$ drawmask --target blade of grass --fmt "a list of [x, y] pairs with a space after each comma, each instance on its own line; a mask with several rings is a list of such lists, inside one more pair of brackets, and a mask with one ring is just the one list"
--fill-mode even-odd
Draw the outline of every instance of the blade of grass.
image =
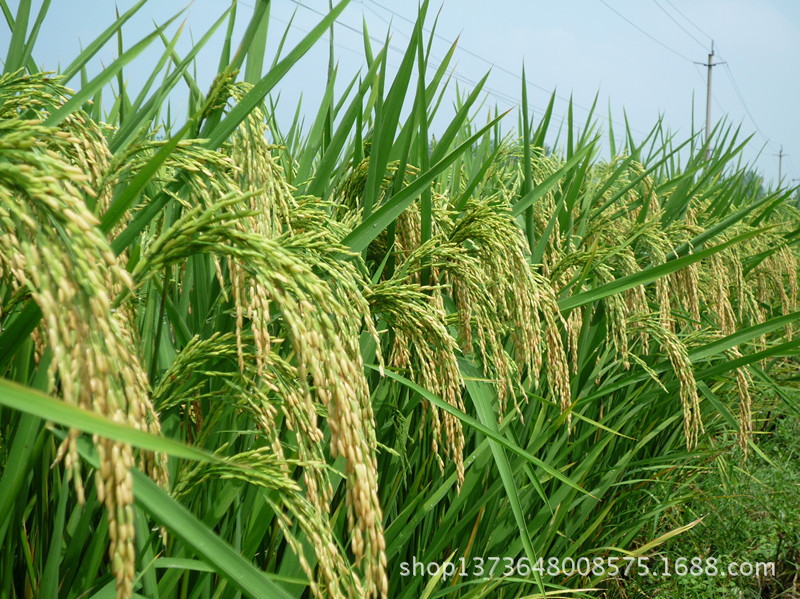
[[43, 123], [47, 126], [57, 126], [73, 112], [81, 107], [84, 102], [92, 97], [101, 89], [127, 64], [144, 51], [151, 42], [159, 36], [160, 32], [167, 27], [179, 16], [175, 15], [161, 26], [157, 26], [157, 30], [146, 36], [107, 67], [102, 70], [89, 84], [83, 87], [59, 108], [53, 111]]
[[31, 6], [31, 0], [20, 0], [12, 29], [12, 33], [3, 73], [5, 75], [15, 72], [24, 67], [24, 61], [25, 45]]
[[575, 152], [571, 158], [557, 171], [549, 176], [521, 198], [517, 202], [512, 208], [511, 212], [514, 217], [521, 215], [524, 211], [551, 190], [560, 179], [589, 154], [593, 146], [588, 145]]
[[669, 261], [663, 264], [651, 267], [630, 275], [623, 277], [604, 285], [570, 296], [559, 299], [558, 304], [562, 311], [569, 310], [622, 292], [633, 287], [649, 283], [726, 249], [736, 244], [756, 236], [766, 229], [760, 229], [741, 234], [725, 242], [704, 250], [690, 254], [684, 257]]
[[[534, 464], [555, 478], [587, 496], [591, 495], [562, 473], [547, 464], [463, 412], [451, 406], [446, 402], [408, 379], [388, 369], [383, 369], [386, 376], [402, 384], [423, 397], [441, 409], [457, 417], [463, 423], [479, 432], [504, 448]], [[368, 368], [380, 372], [378, 366], [368, 365]]]
[[266, 96], [283, 77], [312, 47], [338, 17], [347, 5], [350, 0], [343, 0], [310, 31], [293, 50], [261, 79], [253, 87], [230, 111], [227, 115], [215, 128], [209, 136], [209, 140], [206, 145], [209, 149], [216, 149], [225, 141], [257, 105], [261, 103]]
[[364, 218], [371, 216], [373, 206], [379, 199], [382, 181], [394, 142], [402, 108], [404, 104], [412, 73], [418, 40], [421, 36], [422, 24], [429, 0], [424, 0], [410, 40], [394, 80], [385, 99], [379, 105], [377, 110], [367, 177], [362, 197], [362, 207]]
[[111, 25], [107, 28], [82, 51], [62, 73], [66, 82], [70, 81], [88, 62], [122, 27], [130, 18], [134, 16], [148, 0], [140, 0]]
[[420, 175], [406, 187], [397, 193], [377, 211], [373, 213], [349, 234], [344, 238], [343, 243], [350, 247], [352, 251], [359, 253], [368, 247], [370, 243], [412, 203], [425, 187], [429, 185], [463, 153], [497, 122], [505, 116], [507, 112], [502, 114], [472, 136], [428, 170]]
[[264, 65], [264, 61], [268, 31], [270, 10], [271, 3], [267, 0], [258, 0], [259, 4], [265, 4], [266, 8], [260, 16], [260, 21], [256, 26], [254, 35], [248, 46], [244, 79], [248, 83], [254, 84], [262, 78]]
[[[201, 521], [138, 469], [133, 469], [133, 490], [135, 503], [142, 508], [159, 524], [197, 553], [214, 571], [223, 576], [252, 599], [272, 598], [289, 599], [293, 597], [281, 585], [271, 579], [271, 575], [259, 570], [239, 554]], [[80, 438], [78, 442], [78, 450], [82, 458], [95, 468], [99, 465], [96, 454], [86, 438]]]
[[[520, 538], [526, 554], [531, 563], [536, 563], [537, 555], [533, 547], [520, 500], [519, 495], [510, 464], [502, 446], [490, 438], [489, 444], [497, 469], [499, 473], [520, 534]], [[496, 436], [500, 436], [497, 430], [497, 410], [493, 400], [493, 392], [487, 383], [479, 382], [472, 379], [479, 377], [481, 373], [465, 360], [459, 360], [459, 368], [466, 374], [465, 385], [482, 425], [493, 432]], [[541, 574], [538, 570], [534, 570], [536, 582], [541, 592], [545, 592]]]
[[220, 458], [202, 450], [116, 422], [100, 414], [60, 401], [40, 392], [5, 379], [0, 379], [0, 404], [32, 416], [59, 424], [65, 427], [73, 428], [129, 444], [142, 449], [164, 453], [189, 460], [203, 462], [220, 462]]

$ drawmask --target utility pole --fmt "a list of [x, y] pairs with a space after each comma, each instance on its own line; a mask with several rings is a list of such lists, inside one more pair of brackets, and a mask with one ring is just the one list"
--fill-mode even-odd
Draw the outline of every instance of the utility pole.
[[782, 181], [782, 159], [785, 154], [784, 155], [782, 148], [782, 144], [780, 147], [779, 153], [775, 156], [778, 156], [779, 160], [779, 179], [778, 184], [780, 187], [780, 185]]
[[724, 64], [724, 62], [713, 63], [714, 52], [713, 41], [712, 39], [711, 50], [708, 56], [708, 63], [696, 62], [694, 63], [708, 67], [707, 68], [707, 94], [706, 117], [705, 139], [706, 145], [705, 156], [705, 160], [708, 161], [710, 157], [710, 141], [711, 119], [712, 80], [712, 68], [717, 65]]

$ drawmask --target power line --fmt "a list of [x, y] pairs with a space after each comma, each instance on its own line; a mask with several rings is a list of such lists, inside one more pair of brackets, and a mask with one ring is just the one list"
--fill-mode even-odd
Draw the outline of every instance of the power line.
[[[522, 80], [519, 74], [512, 71], [487, 59], [479, 54], [472, 51], [462, 45], [458, 45], [457, 49], [481, 61], [495, 69], [516, 78]], [[369, 0], [367, 1], [377, 6], [412, 25], [416, 25], [414, 21], [375, 0]], [[452, 41], [437, 33], [433, 33], [434, 37], [446, 43], [450, 46], [454, 45]], [[546, 93], [551, 93], [551, 91], [544, 87], [534, 83], [527, 84]], [[589, 109], [576, 104], [574, 105], [584, 110], [589, 111]], [[430, 29], [424, 29], [426, 32], [431, 33]], [[559, 99], [566, 100], [563, 97], [557, 96]], [[359, 3], [364, 4], [363, 0]]]
[[[762, 132], [751, 112], [736, 81], [731, 68], [727, 61], [721, 62], [725, 67], [726, 76], [728, 77], [735, 92], [746, 113], [759, 135], [768, 143], [772, 143], [770, 139]], [[663, 12], [688, 35], [701, 46], [706, 47], [697, 37], [692, 34], [684, 27], [660, 4], [658, 0], [653, 0], [656, 5]], [[670, 0], [664, 0], [682, 17], [695, 28], [698, 32], [712, 40], [713, 46], [713, 39], [675, 6]], [[723, 113], [725, 112], [716, 97], [713, 97], [714, 101]], [[717, 52], [720, 58], [724, 59], [721, 53]], [[697, 69], [698, 76], [702, 77]], [[605, 4], [604, 0], [600, 1]]]
[[[295, 23], [273, 15], [270, 18], [275, 20], [297, 30], [302, 33], [306, 34], [310, 33], [310, 31], [299, 26]], [[334, 41], [334, 46], [352, 53], [360, 57], [363, 57], [363, 53], [341, 43]], [[239, 0], [239, 5], [248, 6], [247, 4], [243, 3]]]
[[[511, 96], [500, 91], [484, 85], [483, 90], [487, 94], [512, 106], [519, 107], [519, 102]], [[450, 71], [450, 77], [462, 83], [467, 86], [475, 87], [478, 83], [456, 72], [454, 66]], [[319, 15], [325, 16], [325, 13], [304, 4], [297, 0], [290, 0], [294, 3]], [[344, 28], [354, 32], [360, 36], [364, 33], [349, 24], [338, 21], [337, 19], [336, 23]], [[403, 51], [388, 43], [387, 47], [401, 55], [405, 55]], [[382, 44], [382, 40], [370, 35], [369, 39], [375, 43]], [[336, 43], [337, 46], [343, 47], [356, 54], [360, 53], [339, 43]], [[437, 69], [440, 65], [434, 61], [429, 63], [432, 68]], [[543, 108], [533, 107], [543, 112]], [[553, 115], [557, 117], [564, 118], [562, 115]], [[298, 28], [296, 25], [292, 25]]]
[[[725, 64], [727, 75], [738, 98], [759, 135], [769, 143], [773, 142], [764, 135], [751, 113], [732, 72], [729, 65]], [[694, 63], [691, 59], [662, 42], [637, 25], [604, 0], [600, 0], [605, 6], [649, 38], [676, 55], [684, 59]], [[493, 68], [522, 81], [522, 77], [516, 73], [487, 59], [463, 46], [456, 46], [459, 50], [489, 65]], [[484, 85], [484, 90], [490, 95], [498, 99], [518, 107], [520, 103], [509, 95]], [[367, 0], [409, 24], [415, 25], [414, 21], [374, 0]], [[682, 17], [703, 35], [710, 37], [687, 17], [669, 0], [664, 0]], [[700, 41], [682, 26], [659, 4], [658, 0], [654, 0], [655, 4], [674, 22], [697, 42], [702, 45]], [[476, 85], [476, 83], [457, 73], [453, 67], [450, 74], [453, 78], [467, 85]], [[297, 0], [290, 0], [295, 4], [321, 16], [326, 16], [326, 14]], [[336, 23], [362, 37], [363, 32], [348, 24], [337, 19]], [[385, 23], [390, 24], [373, 10], [368, 7], [363, 0], [358, 2]], [[542, 86], [532, 83], [527, 84], [546, 93], [552, 93]], [[433, 36], [451, 46], [452, 42], [439, 34]], [[711, 96], [721, 112], [725, 111], [716, 96]], [[337, 42], [336, 45], [356, 54], [360, 53]], [[576, 107], [589, 112], [590, 109], [573, 102]], [[372, 36], [368, 36], [372, 41], [379, 44], [383, 42]], [[404, 52], [390, 45], [389, 48], [400, 54]], [[566, 98], [557, 94], [555, 96], [563, 101], [570, 101]], [[608, 119], [598, 113], [597, 117], [604, 121]], [[696, 71], [702, 82], [702, 76], [696, 68]], [[438, 68], [439, 64], [431, 63], [433, 67]], [[644, 134], [643, 132], [634, 129], [637, 133]], [[724, 57], [718, 52], [720, 59]], [[621, 124], [612, 120], [611, 123]]]
[[[736, 81], [730, 66], [727, 62], [724, 62], [726, 75], [730, 81], [738, 98], [759, 135], [768, 143], [773, 143], [761, 130], [752, 114]], [[712, 37], [697, 25], [678, 8], [671, 0], [662, 0], [669, 4], [682, 18], [701, 34], [713, 41]], [[702, 45], [705, 45], [682, 26], [659, 4], [658, 0], [654, 0], [654, 3], [689, 35], [697, 42]], [[719, 52], [716, 53], [724, 60], [724, 56]]]
[[[774, 144], [761, 130], [758, 124], [752, 114], [737, 83], [732, 70], [727, 62], [725, 63], [725, 71], [727, 76], [730, 81], [735, 92], [747, 115], [758, 133], [767, 143]], [[722, 57], [721, 53], [719, 57]]]
[[[488, 86], [484, 85], [482, 88], [482, 92], [513, 107], [520, 108], [521, 104], [515, 97]], [[469, 87], [474, 88], [477, 86], [477, 82], [456, 72], [455, 67], [451, 67], [449, 71], [449, 76], [453, 79]], [[296, 4], [312, 11], [318, 14], [324, 14], [319, 11], [309, 7], [296, 0], [291, 0]], [[565, 121], [567, 116], [553, 112], [552, 116], [558, 120]], [[336, 23], [342, 25], [347, 29], [356, 32], [359, 31], [351, 26], [342, 23], [337, 20]], [[359, 54], [360, 53], [340, 43], [336, 43], [336, 46], [343, 47], [353, 53]], [[390, 44], [387, 44], [388, 48], [402, 55], [404, 52], [396, 48]], [[442, 65], [433, 61], [428, 63], [433, 69], [437, 69]], [[608, 134], [599, 132], [596, 134], [602, 139], [609, 139]], [[383, 43], [383, 41], [371, 35], [369, 37], [374, 43]], [[537, 106], [531, 105], [532, 108], [541, 112], [546, 112], [543, 108]], [[293, 23], [289, 25], [301, 31], [305, 31], [301, 28]], [[520, 76], [510, 73], [517, 77], [521, 80]], [[397, 15], [406, 20], [402, 15]], [[631, 130], [636, 131], [632, 127]]]
[[[327, 13], [325, 13], [300, 2], [299, 0], [289, 0], [297, 5], [317, 14], [323, 17], [328, 17]], [[346, 29], [348, 29], [356, 33], [360, 36], [363, 35], [363, 32], [348, 24], [342, 22], [337, 19], [335, 22]]]
[[[500, 91], [484, 85], [482, 91], [488, 95], [493, 97], [514, 107], [519, 108], [521, 103], [513, 97]], [[457, 81], [475, 89], [477, 82], [455, 72], [454, 66], [450, 71], [450, 76]], [[273, 16], [273, 18], [303, 33], [308, 33], [308, 31], [295, 24]], [[356, 54], [360, 54], [359, 52], [349, 47], [337, 42], [335, 45]], [[554, 113], [552, 114], [558, 119], [565, 120], [565, 116]], [[435, 69], [441, 66], [431, 62], [431, 66]], [[608, 139], [607, 135], [598, 133], [600, 137]], [[544, 113], [544, 109], [534, 106], [534, 108]], [[370, 36], [372, 40], [377, 42], [381, 41]], [[402, 52], [390, 46], [390, 48], [402, 53]], [[390, 64], [394, 69], [398, 68]]]
[[[689, 57], [650, 34], [604, 0], [600, 0], [605, 6], [640, 32], [667, 50], [679, 57], [690, 62], [695, 63]], [[758, 133], [767, 143], [774, 144], [761, 130], [752, 114], [736, 81], [731, 68], [727, 63], [723, 63], [726, 68], [726, 74], [730, 81], [734, 90], [746, 113]], [[482, 56], [460, 45], [459, 50], [489, 65], [493, 68], [521, 80], [520, 76], [506, 68], [491, 62]], [[657, 7], [687, 35], [705, 49], [706, 44], [689, 31], [678, 21], [657, 0], [653, 0]], [[697, 25], [669, 0], [663, 0], [679, 15], [689, 24], [702, 35], [713, 41], [711, 36]], [[397, 17], [413, 25], [414, 21], [374, 0], [367, 0]], [[722, 113], [726, 112], [715, 95], [711, 98]], [[530, 85], [548, 94], [549, 90], [532, 82]], [[451, 43], [440, 35], [434, 34], [438, 39]], [[588, 112], [588, 108], [572, 103], [577, 107]], [[696, 72], [702, 81], [702, 76], [696, 68]], [[560, 99], [566, 102], [566, 98], [556, 95]], [[602, 120], [608, 120], [604, 117], [598, 115]], [[363, 5], [365, 0], [359, 0]], [[512, 103], [518, 105], [513, 99]]]
[[660, 10], [682, 30], [690, 37], [705, 49], [707, 45], [703, 42], [702, 42], [695, 36], [691, 33], [669, 13], [657, 0], [652, 0]]
[[708, 38], [709, 40], [713, 40], [713, 38], [698, 26], [675, 6], [671, 0], [663, 0], [666, 2], [685, 20], [701, 34]]
[[[484, 90], [486, 90], [496, 97], [518, 106], [519, 102], [511, 96], [493, 89], [484, 85]], [[511, 75], [522, 79], [518, 75], [502, 67], [488, 61], [482, 57], [474, 53], [463, 47], [457, 46], [460, 50], [484, 61], [496, 68]], [[414, 25], [414, 21], [388, 8], [373, 0], [369, 0], [374, 4], [380, 7], [394, 15]], [[456, 79], [466, 84], [474, 87], [477, 83], [463, 76], [455, 74], [455, 67], [453, 67], [450, 74]], [[375, 11], [371, 9], [361, 0], [358, 2], [388, 25], [392, 24], [379, 16]], [[452, 46], [453, 42], [438, 34], [434, 34], [434, 37], [443, 41]], [[437, 68], [441, 66], [441, 62], [434, 61], [430, 63], [433, 68]], [[534, 84], [530, 84], [546, 92], [551, 93], [547, 90]], [[410, 39], [410, 37], [404, 34], [406, 38]]]
[[[522, 81], [522, 77], [516, 73], [500, 65], [495, 64], [482, 56], [460, 45], [456, 48], [496, 69]], [[514, 107], [519, 107], [521, 103], [508, 94], [484, 85], [483, 89], [485, 93]], [[414, 21], [374, 0], [368, 1], [404, 21], [415, 26]], [[475, 86], [475, 82], [457, 73], [454, 66], [449, 73], [452, 78], [466, 85]], [[295, 4], [321, 16], [327, 16], [323, 12], [307, 5], [298, 0], [290, 0]], [[658, 43], [664, 45], [656, 39], [630, 21], [603, 0], [600, 0], [609, 8]], [[361, 37], [364, 33], [353, 26], [337, 19], [336, 23]], [[587, 112], [592, 110], [557, 94], [553, 96], [564, 101], [572, 101], [572, 105]], [[596, 112], [596, 118], [621, 126], [619, 122], [608, 119]], [[439, 34], [433, 33], [434, 37], [452, 46], [453, 42], [445, 38]], [[550, 90], [534, 83], [528, 83], [528, 85], [550, 94]], [[405, 53], [388, 43], [388, 48], [402, 55]], [[384, 42], [370, 35], [369, 39], [379, 44]], [[645, 136], [647, 134], [634, 128], [629, 129]], [[566, 116], [553, 113], [555, 117], [564, 120]], [[666, 46], [669, 49], [683, 58], [690, 59]], [[431, 63], [432, 68], [438, 68], [441, 64]], [[544, 112], [540, 107], [533, 106], [533, 108]], [[347, 49], [357, 54], [357, 50]], [[364, 4], [363, 0], [359, 0], [359, 4]], [[429, 28], [424, 30], [430, 33]], [[338, 42], [336, 46], [342, 46]]]
[[743, 106], [748, 116], [758, 132], [765, 140], [770, 141], [763, 133], [751, 113], [730, 68], [726, 63], [726, 67], [725, 71], [733, 87], [735, 92]]
[[637, 25], [623, 14], [605, 1], [607, 0], [600, 0], [600, 2], [647, 37], [669, 51], [683, 59], [688, 61], [693, 62], [690, 58], [661, 41]]
[[[731, 68], [726, 62], [722, 62], [726, 66], [725, 71], [730, 81], [739, 100], [744, 108], [746, 113], [759, 135], [768, 143], [772, 143], [768, 137], [762, 132], [751, 112], [736, 81]], [[673, 48], [662, 42], [644, 30], [606, 2], [606, 0], [599, 1], [638, 30], [663, 47], [675, 54], [694, 63], [695, 62]], [[706, 47], [703, 43], [682, 26], [657, 0], [653, 2], [677, 25], [688, 35], [701, 46]], [[703, 35], [712, 39], [712, 48], [713, 46], [713, 39], [704, 31], [696, 25], [685, 15], [669, 0], [664, 0], [682, 17]], [[712, 95], [713, 100], [720, 110], [724, 113], [726, 112], [722, 107], [716, 97]], [[696, 70], [702, 81], [702, 75]], [[724, 58], [719, 52], [720, 58]]]
[[[763, 134], [748, 107], [730, 67], [726, 63], [726, 72], [737, 95], [751, 121], [759, 134], [768, 143], [776, 147], [778, 146]], [[680, 57], [689, 60], [686, 56], [666, 45], [642, 29], [603, 0], [599, 1], [645, 35]], [[484, 85], [483, 90], [487, 95], [518, 108], [521, 104], [511, 95]], [[486, 59], [462, 46], [457, 46], [458, 49], [521, 81], [522, 77], [511, 71]], [[457, 73], [453, 66], [449, 73], [452, 78], [468, 86], [475, 87], [477, 83]], [[366, 0], [414, 26], [414, 21], [373, 0]], [[675, 11], [703, 35], [710, 37], [687, 17], [669, 0], [662, 0], [669, 4]], [[298, 0], [290, 0], [295, 4], [321, 16], [327, 16], [325, 13], [304, 4]], [[654, 0], [655, 4], [698, 43], [702, 43], [678, 23], [658, 2]], [[337, 19], [336, 23], [344, 28], [362, 36], [363, 32], [352, 26]], [[365, 4], [363, 0], [356, 0], [365, 8], [386, 24], [392, 26], [389, 22]], [[358, 55], [362, 53], [336, 41], [336, 46]], [[294, 27], [302, 32], [308, 32], [292, 22], [273, 17], [282, 22]], [[713, 100], [722, 113], [726, 112], [716, 97], [712, 95]], [[444, 41], [450, 46], [453, 43], [437, 33], [433, 36]], [[532, 83], [528, 84], [549, 94], [548, 89]], [[403, 51], [387, 44], [388, 48], [402, 55]], [[374, 43], [382, 44], [384, 40], [369, 36]], [[591, 110], [573, 102], [573, 106], [587, 111]], [[602, 138], [609, 138], [606, 133], [600, 131], [596, 133]], [[565, 116], [554, 113], [553, 116], [564, 121]], [[435, 69], [441, 65], [430, 62], [431, 67]], [[695, 65], [697, 76], [703, 81], [702, 76]], [[785, 155], [792, 166], [794, 166], [789, 155]], [[239, 1], [241, 5], [252, 7], [245, 2]], [[564, 97], [554, 94], [557, 98], [567, 101]], [[609, 120], [598, 113], [597, 118]], [[544, 112], [540, 107], [533, 106], [534, 109]], [[410, 37], [401, 31], [400, 33], [410, 40]], [[640, 130], [631, 129], [644, 135]], [[618, 123], [611, 118], [610, 122]], [[424, 30], [430, 33], [429, 28]], [[393, 68], [398, 68], [388, 63]]]
[[[455, 47], [460, 51], [490, 66], [495, 70], [502, 72], [522, 82], [522, 76], [511, 70], [489, 60], [477, 53], [460, 44]], [[544, 87], [533, 82], [526, 82], [527, 85], [537, 89], [547, 94], [552, 94], [557, 98], [565, 102], [572, 101], [572, 105], [588, 113], [593, 111], [592, 110], [573, 101], [569, 98], [556, 94]], [[398, 18], [412, 25], [416, 22], [375, 0], [366, 0], [379, 7]], [[422, 28], [425, 32], [432, 33], [435, 38], [446, 43], [449, 47], [453, 45], [453, 41], [428, 29]], [[596, 117], [604, 121], [609, 121], [606, 117], [597, 113]], [[623, 123], [612, 120], [610, 122], [619, 126], [623, 126]], [[647, 134], [634, 128], [630, 129], [642, 135]], [[359, 0], [360, 4], [364, 5], [364, 0]], [[515, 105], [520, 104], [514, 100]]]

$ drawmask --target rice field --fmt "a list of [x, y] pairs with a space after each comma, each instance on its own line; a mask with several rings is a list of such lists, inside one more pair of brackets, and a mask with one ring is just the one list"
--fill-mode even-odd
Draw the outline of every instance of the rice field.
[[[60, 71], [42, 71], [31, 58], [37, 34], [30, 2], [21, 0], [15, 16], [1, 1], [12, 34], [0, 87], [0, 597], [236, 598], [633, 597], [641, 589], [634, 577], [566, 566], [565, 560], [673, 559], [670, 548], [705, 529], [703, 491], [719, 498], [765, 464], [794, 463], [798, 405], [798, 212], [789, 189], [764, 189], [738, 158], [746, 141], [733, 129], [717, 129], [708, 161], [701, 138], [675, 142], [657, 122], [646, 140], [609, 130], [611, 159], [603, 159], [595, 120], [556, 122], [551, 111], [532, 119], [523, 84], [519, 115], [488, 114], [480, 103], [485, 78], [453, 108], [448, 125], [432, 136], [434, 118], [443, 113], [451, 51], [437, 70], [430, 69], [425, 2], [398, 70], [387, 79], [387, 47], [365, 46], [365, 71], [337, 98], [332, 71], [322, 105], [306, 131], [296, 122], [277, 122], [271, 99], [294, 64], [324, 37], [346, 3], [337, 4], [299, 44], [272, 58], [258, 36], [269, 17], [268, 2], [225, 10], [216, 25], [232, 31], [235, 18], [248, 23], [242, 40], [226, 38], [215, 83], [204, 91], [191, 76], [196, 51], [180, 57], [162, 29], [152, 31], [92, 79], [85, 68], [104, 44], [121, 38], [123, 16]], [[797, 522], [779, 530], [774, 575], [740, 582], [735, 596], [797, 596]], [[148, 45], [164, 52], [144, 90], [134, 97], [123, 85], [123, 70]], [[167, 99], [177, 93], [189, 100], [185, 122], [166, 122]], [[795, 479], [778, 498], [790, 507], [798, 496]], [[695, 542], [692, 556], [718, 555]], [[644, 596], [675, 596], [655, 585]], [[437, 564], [416, 575], [412, 564]]]

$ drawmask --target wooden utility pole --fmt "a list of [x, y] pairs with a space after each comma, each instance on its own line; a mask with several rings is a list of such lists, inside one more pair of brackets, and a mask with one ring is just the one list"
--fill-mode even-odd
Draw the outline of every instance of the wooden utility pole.
[[710, 142], [711, 120], [712, 81], [712, 68], [717, 65], [724, 64], [724, 62], [713, 63], [714, 52], [713, 41], [712, 39], [711, 50], [709, 54], [707, 63], [695, 62], [695, 64], [699, 64], [707, 67], [707, 92], [706, 115], [705, 142], [706, 142], [705, 159], [707, 162], [710, 157]]

